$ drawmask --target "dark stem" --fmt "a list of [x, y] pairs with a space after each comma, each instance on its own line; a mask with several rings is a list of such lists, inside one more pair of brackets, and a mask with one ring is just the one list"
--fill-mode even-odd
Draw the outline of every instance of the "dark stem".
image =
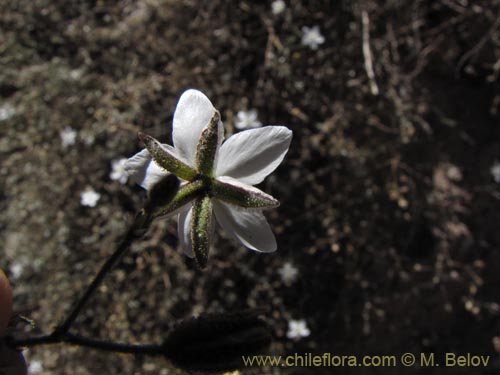
[[107, 260], [93, 280], [83, 295], [76, 304], [69, 315], [65, 320], [56, 330], [53, 334], [46, 337], [63, 337], [68, 331], [89, 299], [102, 282], [106, 275], [121, 259], [134, 240], [140, 238], [145, 232], [149, 226], [152, 220], [151, 215], [147, 214], [143, 210], [137, 214], [134, 221], [128, 230], [124, 237], [111, 257]]
[[71, 334], [67, 334], [67, 338], [65, 342], [75, 345], [84, 346], [100, 350], [124, 353], [132, 354], [136, 354], [159, 355], [163, 354], [161, 345], [151, 344], [132, 344], [113, 342], [97, 340]]
[[53, 334], [41, 336], [36, 337], [20, 338], [16, 338], [12, 336], [7, 336], [5, 339], [6, 345], [14, 349], [22, 347], [30, 347], [39, 345], [50, 344], [54, 344], [62, 342], [62, 336], [58, 337]]
[[21, 339], [16, 339], [12, 337], [7, 337], [7, 345], [14, 348], [25, 347], [30, 347], [38, 345], [63, 343], [67, 343], [74, 345], [82, 346], [100, 350], [132, 354], [163, 355], [163, 349], [161, 345], [151, 344], [132, 344], [112, 342], [93, 339], [78, 335], [75, 335], [68, 332], [57, 336], [53, 334], [44, 336]]
[[72, 325], [92, 295], [102, 282], [107, 274], [122, 258], [133, 241], [143, 236], [152, 221], [152, 215], [148, 214], [145, 210], [141, 210], [136, 216], [132, 224], [112, 255], [104, 264], [84, 293], [75, 305], [68, 316], [61, 325], [54, 330], [51, 334], [37, 337], [17, 338], [10, 336], [6, 337], [6, 344], [12, 348], [29, 347], [47, 344], [68, 343], [74, 345], [83, 346], [101, 350], [134, 354], [142, 354], [157, 355], [162, 354], [162, 345], [146, 344], [147, 345], [119, 343], [88, 338], [83, 336], [73, 334], [69, 332]]

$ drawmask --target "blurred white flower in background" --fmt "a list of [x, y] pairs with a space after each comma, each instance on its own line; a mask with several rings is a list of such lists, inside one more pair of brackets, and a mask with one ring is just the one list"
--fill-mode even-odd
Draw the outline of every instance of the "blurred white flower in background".
[[257, 128], [262, 126], [262, 124], [258, 119], [258, 114], [257, 110], [253, 109], [246, 111], [239, 111], [237, 114], [236, 122], [235, 123], [235, 127], [240, 130], [253, 128]]
[[453, 181], [458, 181], [462, 180], [463, 176], [461, 171], [457, 166], [450, 164], [448, 168], [446, 173], [448, 178]]
[[499, 161], [495, 161], [495, 163], [491, 166], [490, 171], [492, 176], [496, 183], [500, 183], [500, 163]]
[[282, 0], [275, 0], [271, 5], [272, 9], [272, 13], [275, 15], [277, 15], [281, 13], [286, 9], [286, 5], [284, 1]]
[[65, 148], [76, 143], [77, 131], [70, 127], [66, 127], [66, 128], [61, 131], [60, 130], [60, 135], [61, 141], [63, 148]]
[[13, 262], [10, 266], [9, 268], [12, 279], [15, 279], [13, 280], [20, 278], [24, 271], [24, 265], [19, 262]]
[[310, 331], [307, 325], [305, 320], [292, 320], [288, 322], [288, 330], [286, 334], [287, 338], [295, 340], [299, 340], [299, 339], [307, 337], [310, 335]]
[[304, 26], [303, 28], [302, 26], [302, 44], [305, 46], [309, 47], [314, 50], [318, 48], [319, 45], [324, 43], [325, 39], [323, 35], [322, 35], [320, 31], [319, 26], [315, 26], [311, 27]]
[[276, 271], [280, 274], [282, 281], [286, 284], [290, 284], [294, 282], [297, 279], [299, 272], [297, 268], [289, 262], [287, 262], [280, 268]]
[[80, 202], [82, 206], [93, 207], [95, 207], [101, 196], [100, 194], [90, 187], [87, 187], [81, 194], [80, 199], [81, 197]]
[[110, 179], [114, 181], [118, 181], [122, 184], [126, 183], [128, 178], [128, 174], [126, 170], [127, 160], [129, 159], [125, 158], [120, 158], [122, 159], [113, 160], [111, 163], [112, 169], [110, 175]]
[[15, 113], [16, 112], [14, 107], [10, 104], [8, 103], [3, 104], [5, 105], [0, 106], [0, 121], [4, 121], [12, 117]]
[[71, 79], [76, 80], [82, 79], [81, 78], [84, 72], [83, 69], [74, 69], [72, 70], [71, 70], [69, 75]]
[[29, 362], [28, 369], [28, 374], [31, 375], [35, 375], [42, 374], [44, 370], [43, 367], [42, 362], [39, 360], [32, 360]]

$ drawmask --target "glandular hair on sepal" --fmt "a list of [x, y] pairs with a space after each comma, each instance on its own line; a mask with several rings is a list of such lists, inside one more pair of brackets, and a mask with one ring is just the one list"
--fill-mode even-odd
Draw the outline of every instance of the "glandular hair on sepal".
[[211, 198], [208, 196], [204, 196], [196, 199], [193, 204], [191, 220], [191, 236], [193, 251], [197, 264], [201, 269], [205, 268], [207, 264], [209, 250], [210, 248], [213, 224], [213, 215]]
[[143, 133], [138, 133], [138, 137], [144, 144], [150, 155], [156, 164], [163, 169], [187, 181], [192, 180], [197, 174], [196, 170], [177, 157], [163, 145], [153, 137]]
[[212, 187], [212, 191], [215, 197], [225, 202], [233, 204], [233, 205], [245, 208], [253, 208], [262, 209], [278, 207], [279, 205], [279, 201], [267, 194], [251, 186], [244, 187], [225, 182], [214, 178]]
[[195, 180], [195, 181], [187, 183], [181, 186], [177, 191], [176, 195], [166, 204], [160, 207], [155, 208], [154, 215], [156, 217], [161, 216], [165, 216], [170, 215], [180, 208], [196, 198], [197, 196], [201, 195], [204, 187], [203, 181], [199, 180]]
[[208, 125], [203, 130], [197, 145], [196, 158], [196, 162], [198, 170], [202, 175], [208, 176], [212, 176], [213, 172], [214, 164], [220, 139], [219, 129], [220, 115], [218, 111], [215, 111]]

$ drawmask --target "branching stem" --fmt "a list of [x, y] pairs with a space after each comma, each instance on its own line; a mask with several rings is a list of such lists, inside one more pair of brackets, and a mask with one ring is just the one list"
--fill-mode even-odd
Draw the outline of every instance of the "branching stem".
[[28, 347], [45, 344], [68, 343], [75, 345], [85, 346], [103, 350], [126, 353], [143, 354], [158, 354], [162, 346], [154, 345], [135, 345], [103, 341], [72, 334], [69, 330], [92, 295], [103, 281], [105, 277], [122, 258], [135, 239], [141, 238], [152, 222], [152, 216], [143, 209], [136, 216], [134, 221], [112, 255], [104, 264], [84, 293], [74, 306], [67, 318], [50, 334], [42, 336], [23, 338], [7, 337], [6, 341], [8, 345], [14, 348], [24, 347]]
[[79, 346], [87, 347], [100, 350], [123, 353], [141, 355], [139, 354], [156, 355], [163, 355], [163, 349], [161, 345], [151, 344], [134, 344], [120, 343], [89, 338], [82, 336], [72, 334], [68, 332], [59, 335], [55, 332], [51, 334], [43, 336], [26, 338], [24, 339], [16, 339], [12, 337], [7, 337], [7, 345], [15, 348], [26, 347], [31, 347], [39, 345], [66, 343]]

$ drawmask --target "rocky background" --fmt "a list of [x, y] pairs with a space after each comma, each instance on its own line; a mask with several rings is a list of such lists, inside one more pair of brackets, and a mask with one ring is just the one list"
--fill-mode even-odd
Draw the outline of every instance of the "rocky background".
[[[122, 0], [118, 1], [33, 0], [0, 0], [0, 266], [7, 272], [15, 290], [15, 311], [36, 321], [36, 328], [23, 327], [31, 333], [51, 332], [112, 251], [146, 197], [143, 190], [113, 173], [113, 162], [139, 151], [138, 130], [170, 143], [171, 121], [177, 99], [186, 88], [201, 89], [221, 112], [227, 135], [237, 131], [237, 112], [255, 109], [262, 124], [284, 124], [295, 132], [286, 161], [260, 187], [280, 200], [281, 206], [267, 215], [277, 237], [279, 250], [272, 254], [258, 254], [242, 248], [219, 230], [206, 273], [200, 271], [179, 250], [175, 220], [159, 220], [111, 274], [75, 325], [75, 331], [102, 338], [130, 342], [160, 342], [175, 321], [195, 314], [258, 307], [267, 308], [266, 318], [276, 331], [272, 354], [308, 353], [381, 354], [467, 352], [491, 356], [489, 369], [469, 369], [469, 373], [500, 373], [500, 228], [500, 0], [327, 1], [285, 0], [283, 10], [267, 1]], [[124, 356], [55, 344], [26, 351], [31, 374], [180, 374], [160, 358]], [[443, 373], [443, 369], [396, 368], [264, 368], [240, 371], [244, 374], [282, 374], [379, 373], [390, 374]], [[315, 25], [324, 40], [315, 47], [303, 37]], [[309, 332], [290, 332], [291, 322], [303, 320]]]

